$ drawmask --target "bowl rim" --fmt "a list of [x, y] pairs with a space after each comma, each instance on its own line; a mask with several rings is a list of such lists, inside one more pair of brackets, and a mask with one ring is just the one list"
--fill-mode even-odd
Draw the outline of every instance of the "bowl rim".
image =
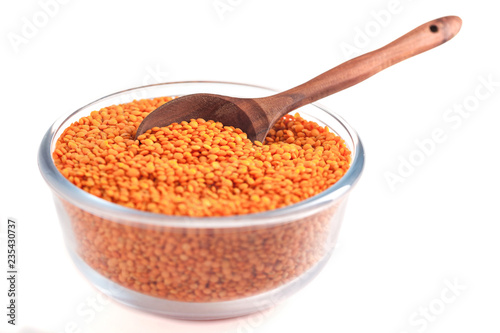
[[[278, 90], [258, 85], [225, 81], [174, 81], [140, 86], [112, 93], [93, 101], [74, 111], [66, 113], [59, 117], [46, 132], [41, 142], [38, 152], [38, 166], [43, 178], [52, 190], [60, 197], [74, 205], [90, 213], [106, 219], [125, 224], [137, 223], [138, 225], [189, 228], [230, 228], [281, 223], [302, 218], [313, 214], [321, 210], [325, 205], [341, 199], [351, 190], [358, 181], [363, 171], [365, 160], [363, 145], [356, 131], [340, 116], [317, 103], [310, 104], [336, 119], [349, 135], [352, 141], [355, 154], [351, 161], [351, 165], [346, 174], [332, 186], [320, 193], [300, 202], [284, 207], [262, 212], [238, 215], [209, 217], [197, 217], [169, 215], [138, 210], [113, 203], [93, 195], [77, 187], [62, 175], [53, 162], [51, 148], [53, 141], [59, 139], [54, 136], [67, 120], [82, 110], [113, 97], [117, 97], [122, 94], [158, 86], [167, 86], [191, 84], [211, 85], [209, 84], [235, 85], [266, 90], [272, 93]], [[343, 136], [344, 141], [349, 139]]]

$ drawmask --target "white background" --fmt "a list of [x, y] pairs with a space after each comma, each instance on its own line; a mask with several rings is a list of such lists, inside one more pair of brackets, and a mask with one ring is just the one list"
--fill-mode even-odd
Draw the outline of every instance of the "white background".
[[[42, 13], [48, 0], [2, 1], [0, 5], [0, 89], [1, 93], [0, 168], [0, 214], [3, 233], [7, 216], [19, 220], [19, 269], [18, 326], [6, 325], [6, 280], [0, 272], [0, 332], [62, 332], [74, 322], [79, 332], [391, 332], [500, 332], [500, 295], [499, 132], [500, 59], [498, 10], [492, 1], [396, 0], [396, 10], [378, 24], [375, 16], [392, 7], [390, 0], [360, 1], [267, 1], [263, 0], [131, 1], [66, 0], [65, 4], [47, 7], [52, 17]], [[297, 85], [354, 56], [341, 48], [350, 45], [365, 52], [378, 48], [426, 21], [448, 15], [460, 15], [464, 26], [456, 38], [442, 46], [397, 65], [352, 88], [321, 100], [322, 104], [341, 114], [359, 133], [366, 147], [367, 164], [361, 180], [351, 195], [337, 250], [323, 272], [309, 285], [282, 304], [266, 312], [230, 320], [206, 322], [177, 321], [145, 313], [112, 302], [95, 308], [92, 316], [81, 316], [76, 309], [88, 309], [98, 293], [78, 272], [66, 252], [51, 195], [38, 170], [36, 160], [38, 146], [46, 130], [59, 117], [105, 95], [144, 84], [186, 80], [219, 80], [249, 83], [284, 89]], [[409, 171], [391, 188], [386, 178], [387, 173], [397, 174], [401, 161], [411, 159], [421, 164]], [[445, 140], [437, 144], [423, 159], [416, 142], [428, 141], [436, 129], [444, 131]], [[6, 257], [3, 234], [0, 257], [3, 273]], [[454, 106], [472, 110], [458, 119]], [[449, 291], [449, 283], [461, 285], [459, 290]], [[360, 32], [367, 29], [370, 36], [363, 41]], [[30, 31], [26, 26], [34, 22], [40, 27]], [[218, 11], [213, 4], [231, 6]], [[430, 308], [428, 318], [418, 312]], [[480, 81], [490, 79], [494, 84], [488, 86]]]

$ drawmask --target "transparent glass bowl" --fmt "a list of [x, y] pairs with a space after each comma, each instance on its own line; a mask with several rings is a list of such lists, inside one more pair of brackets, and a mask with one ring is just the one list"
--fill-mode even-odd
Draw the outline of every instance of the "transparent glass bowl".
[[104, 293], [121, 302], [139, 309], [181, 319], [202, 320], [228, 318], [247, 314], [268, 308], [286, 298], [313, 279], [325, 264], [334, 249], [349, 193], [360, 177], [364, 163], [363, 147], [355, 131], [339, 116], [313, 103], [297, 110], [305, 118], [327, 126], [344, 139], [353, 156], [351, 168], [334, 186], [307, 200], [287, 207], [260, 213], [235, 216], [198, 218], [162, 215], [131, 209], [105, 201], [78, 188], [65, 179], [55, 166], [52, 157], [56, 141], [67, 126], [93, 111], [115, 104], [126, 103], [135, 99], [183, 95], [202, 92], [241, 97], [261, 97], [273, 94], [273, 90], [251, 85], [220, 82], [175, 82], [135, 88], [109, 95], [87, 105], [55, 122], [43, 138], [39, 151], [38, 160], [40, 171], [53, 192], [56, 207], [68, 250], [76, 265], [92, 284]]

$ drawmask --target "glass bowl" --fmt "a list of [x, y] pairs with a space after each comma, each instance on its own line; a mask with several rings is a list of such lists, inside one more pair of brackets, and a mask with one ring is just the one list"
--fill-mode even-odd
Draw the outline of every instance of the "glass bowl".
[[311, 104], [297, 110], [305, 119], [312, 120], [341, 136], [352, 153], [352, 161], [349, 170], [336, 184], [319, 194], [299, 203], [275, 210], [252, 214], [223, 217], [193, 217], [171, 216], [135, 210], [106, 201], [77, 188], [60, 173], [53, 162], [52, 155], [57, 140], [66, 127], [91, 112], [111, 105], [130, 102], [135, 99], [182, 95], [204, 92], [240, 97], [262, 97], [275, 93], [270, 89], [252, 85], [221, 82], [174, 82], [134, 88], [103, 97], [56, 121], [43, 137], [38, 156], [38, 164], [43, 177], [51, 189], [68, 251], [79, 270], [99, 290], [120, 302], [139, 309], [181, 319], [202, 320], [229, 318], [263, 310], [283, 300], [311, 281], [327, 262], [335, 246], [349, 193], [360, 177], [364, 163], [364, 151], [357, 134], [342, 118], [320, 106]]

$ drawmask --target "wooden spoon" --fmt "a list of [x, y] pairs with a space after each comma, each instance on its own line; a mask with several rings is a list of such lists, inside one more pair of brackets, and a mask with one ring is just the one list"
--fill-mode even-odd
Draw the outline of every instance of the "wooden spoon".
[[301, 85], [271, 96], [260, 98], [238, 98], [205, 93], [187, 95], [174, 99], [153, 111], [142, 121], [136, 133], [136, 138], [153, 127], [163, 127], [172, 124], [199, 118], [218, 121], [227, 126], [233, 126], [242, 130], [247, 133], [249, 139], [263, 141], [275, 122], [284, 115], [302, 106], [311, 103], [361, 82], [384, 69], [401, 61], [431, 49], [444, 43], [452, 38], [459, 32], [462, 22], [458, 16], [448, 16], [425, 23], [384, 47], [350, 60], [324, 73]]

